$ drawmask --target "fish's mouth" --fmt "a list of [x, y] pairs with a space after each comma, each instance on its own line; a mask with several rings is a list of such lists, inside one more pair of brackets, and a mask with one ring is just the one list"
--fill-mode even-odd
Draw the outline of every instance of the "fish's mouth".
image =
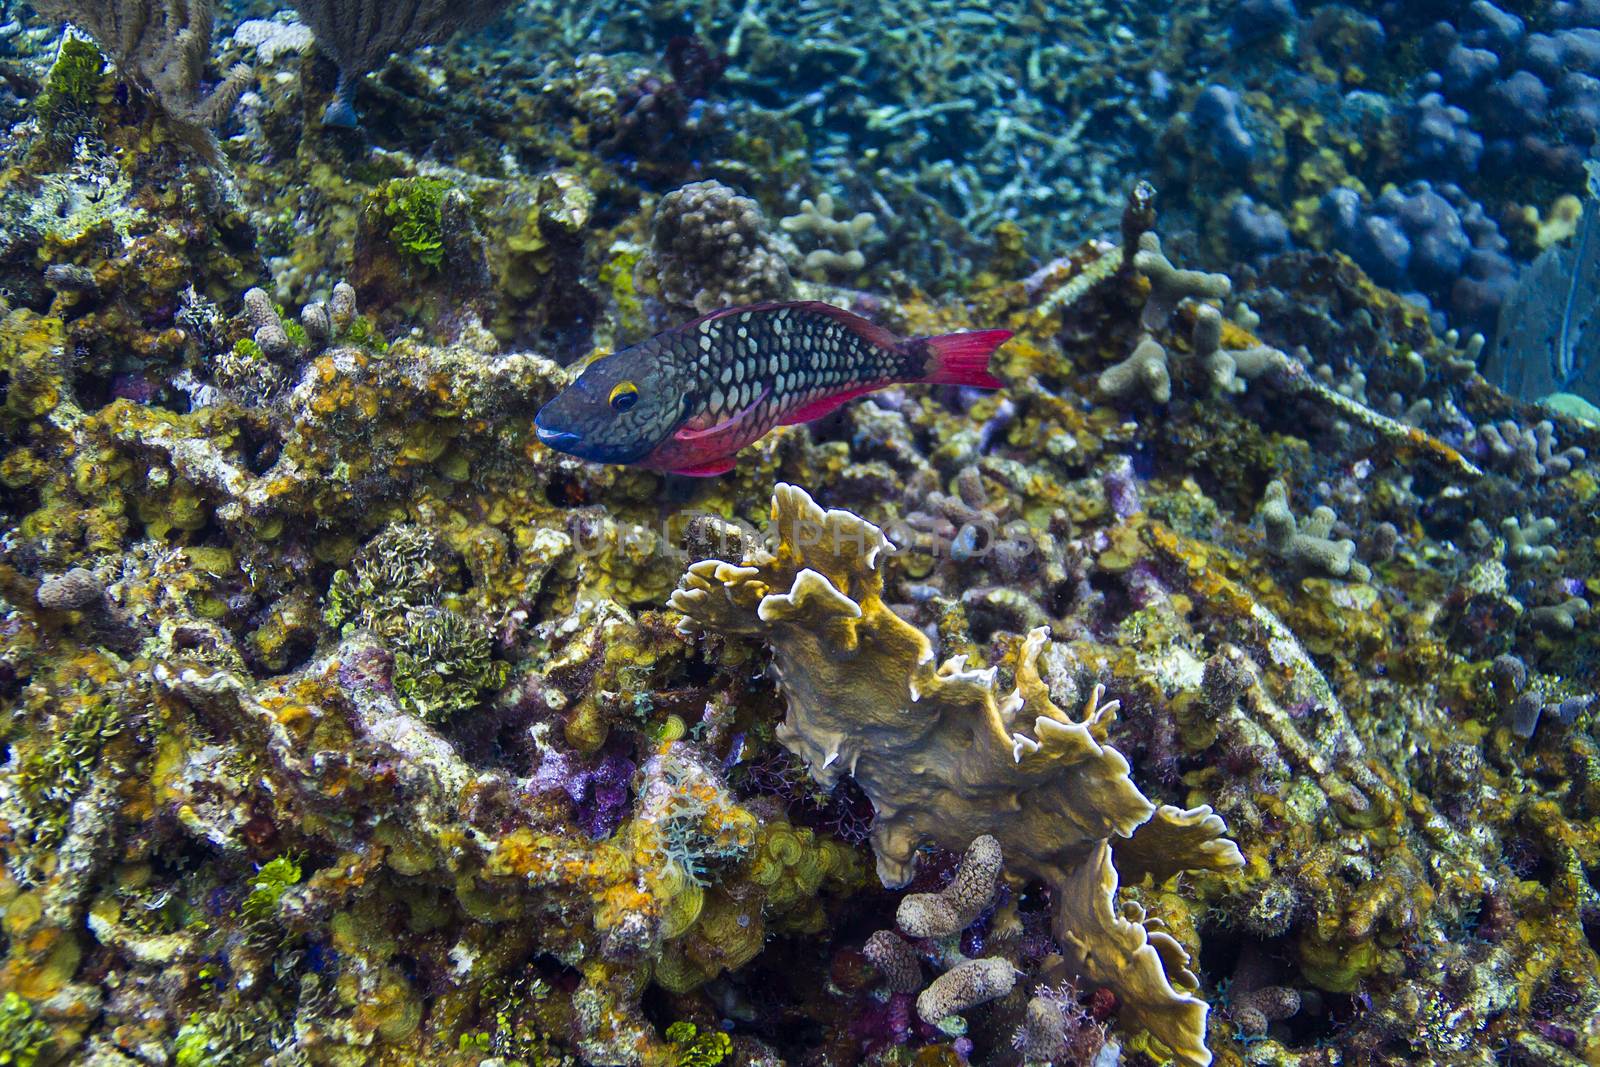
[[544, 427], [535, 425], [537, 436], [541, 443], [551, 448], [562, 451], [568, 451], [581, 440], [580, 435], [575, 433], [548, 429]]
[[544, 424], [545, 410], [541, 410], [534, 418], [534, 427], [540, 442], [550, 448], [570, 453], [573, 446], [580, 442], [581, 438], [578, 433], [552, 429]]

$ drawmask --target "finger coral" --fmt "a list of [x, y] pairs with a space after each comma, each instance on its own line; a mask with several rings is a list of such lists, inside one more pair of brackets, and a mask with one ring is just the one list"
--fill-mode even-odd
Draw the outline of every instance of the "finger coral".
[[938, 894], [912, 894], [903, 899], [897, 912], [897, 923], [906, 934], [915, 937], [943, 937], [955, 934], [971, 924], [992, 901], [1001, 869], [1002, 855], [999, 843], [989, 834], [978, 838], [968, 847], [954, 880]]
[[889, 887], [909, 882], [921, 845], [963, 849], [981, 835], [993, 835], [1014, 875], [1041, 880], [1052, 888], [1052, 930], [1078, 976], [1116, 992], [1123, 1026], [1148, 1031], [1186, 1065], [1211, 1062], [1204, 1035], [1207, 1010], [1184, 948], [1130, 900], [1119, 901], [1112, 840], [1152, 834], [1181, 844], [1167, 851], [1221, 871], [1244, 864], [1209, 810], [1158, 809], [1131, 781], [1127, 761], [1104, 741], [1118, 706], [1091, 696], [1077, 720], [1054, 705], [1034, 663], [1045, 644], [1045, 630], [1031, 632], [1010, 665], [1016, 687], [1007, 694], [997, 686], [997, 668], [968, 670], [961, 656], [938, 665], [927, 637], [894, 614], [884, 602], [880, 558], [893, 550], [878, 528], [845, 511], [823, 511], [801, 488], [779, 484], [772, 506], [773, 549], [751, 549], [740, 564], [711, 560], [693, 564], [670, 601], [692, 627], [764, 639], [774, 651], [773, 669], [789, 705], [777, 736], [826, 785], [849, 772], [877, 811], [871, 838], [880, 879]]
[[804, 272], [815, 280], [822, 280], [831, 275], [847, 276], [860, 271], [866, 264], [865, 248], [884, 240], [884, 234], [877, 228], [875, 216], [868, 212], [860, 212], [846, 219], [836, 218], [834, 198], [825, 192], [815, 202], [809, 199], [803, 200], [798, 214], [780, 219], [780, 226], [790, 234], [807, 235], [818, 246], [807, 253], [802, 262]]
[[1354, 560], [1356, 544], [1350, 539], [1337, 540], [1329, 537], [1337, 518], [1331, 508], [1319, 507], [1306, 519], [1296, 519], [1289, 507], [1286, 487], [1282, 481], [1274, 481], [1268, 485], [1261, 509], [1269, 547], [1274, 553], [1292, 564], [1321, 572], [1334, 577], [1350, 577], [1362, 582], [1371, 575], [1364, 565]]
[[1201, 300], [1226, 298], [1231, 291], [1231, 280], [1224, 275], [1177, 267], [1165, 256], [1158, 236], [1153, 232], [1146, 232], [1140, 236], [1138, 249], [1133, 258], [1134, 267], [1149, 279], [1151, 290], [1140, 320], [1147, 330], [1158, 329], [1170, 320], [1179, 303], [1186, 298]]

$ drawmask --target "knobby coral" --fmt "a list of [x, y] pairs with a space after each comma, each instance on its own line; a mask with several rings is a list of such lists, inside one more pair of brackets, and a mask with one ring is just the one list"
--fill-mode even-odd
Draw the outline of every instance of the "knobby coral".
[[779, 483], [771, 507], [775, 547], [749, 549], [740, 565], [710, 559], [692, 565], [670, 601], [691, 626], [766, 640], [774, 652], [774, 671], [789, 702], [777, 736], [825, 786], [850, 773], [878, 813], [871, 838], [882, 883], [903, 886], [912, 877], [917, 849], [927, 843], [958, 851], [983, 834], [992, 835], [1004, 851], [1010, 875], [1041, 880], [1052, 888], [1053, 933], [1079, 977], [1116, 993], [1124, 1026], [1148, 1031], [1186, 1065], [1211, 1062], [1205, 1039], [1206, 1006], [1185, 949], [1132, 901], [1118, 899], [1119, 873], [1161, 881], [1186, 869], [1228, 870], [1244, 863], [1220, 819], [1205, 805], [1187, 811], [1153, 804], [1131, 781], [1127, 760], [1104, 742], [1118, 704], [1101, 702], [1098, 688], [1076, 720], [1054, 705], [1034, 663], [1047, 637], [1042, 628], [1029, 633], [1014, 661], [1015, 689], [999, 691], [995, 669], [969, 670], [960, 656], [938, 665], [928, 638], [885, 605], [879, 556], [894, 550], [878, 528], [846, 511], [823, 511], [801, 488]]
[[728, 305], [789, 298], [793, 284], [780, 242], [769, 232], [766, 218], [755, 201], [712, 179], [688, 184], [661, 197], [653, 215], [651, 251], [640, 266], [643, 274], [653, 279], [665, 301], [675, 309], [700, 314]]
[[917, 951], [899, 935], [920, 939], [954, 939], [994, 902], [1004, 858], [998, 840], [985, 834], [970, 844], [952, 881], [941, 892], [911, 894], [902, 899], [895, 922], [900, 933], [882, 929], [871, 935], [862, 953], [885, 977], [890, 991], [900, 993], [922, 991], [915, 1004], [924, 1023], [955, 1033], [964, 1033], [965, 1023], [952, 1017], [1011, 992], [1018, 971], [1004, 958], [969, 959], [957, 949], [944, 953], [945, 972], [923, 990]]

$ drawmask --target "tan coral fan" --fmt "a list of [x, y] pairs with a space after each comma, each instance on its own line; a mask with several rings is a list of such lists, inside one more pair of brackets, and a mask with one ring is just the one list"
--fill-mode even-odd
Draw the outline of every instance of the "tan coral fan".
[[1206, 1012], [1185, 950], [1130, 902], [1119, 902], [1111, 839], [1131, 868], [1161, 876], [1175, 872], [1169, 858], [1221, 870], [1243, 865], [1242, 857], [1209, 809], [1156, 808], [1133, 784], [1126, 759], [1103, 742], [1118, 705], [1100, 704], [1098, 688], [1077, 722], [1053, 704], [1033, 664], [1047, 637], [1043, 628], [1028, 634], [1014, 665], [1017, 686], [1009, 695], [996, 692], [994, 669], [966, 670], [961, 656], [937, 665], [928, 638], [884, 605], [878, 557], [893, 550], [878, 528], [845, 511], [822, 511], [801, 488], [779, 484], [772, 500], [773, 549], [754, 548], [739, 566], [713, 559], [692, 565], [670, 603], [696, 624], [727, 634], [759, 636], [769, 643], [789, 711], [777, 734], [825, 786], [847, 770], [873, 802], [877, 815], [872, 838], [882, 882], [893, 887], [911, 879], [916, 849], [929, 842], [958, 852], [984, 833], [998, 839], [1012, 875], [1043, 880], [1053, 889], [1054, 933], [1080, 976], [1117, 993], [1125, 1026], [1147, 1030], [1186, 1064], [1209, 1064], [1204, 1038]]

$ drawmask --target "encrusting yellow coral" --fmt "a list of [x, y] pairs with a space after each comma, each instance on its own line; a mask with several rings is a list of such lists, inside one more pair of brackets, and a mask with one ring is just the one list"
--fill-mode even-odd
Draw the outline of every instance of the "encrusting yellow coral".
[[749, 548], [741, 566], [712, 559], [692, 565], [670, 602], [687, 621], [724, 634], [758, 637], [769, 643], [789, 711], [777, 734], [825, 787], [848, 771], [877, 811], [872, 840], [881, 882], [895, 887], [911, 880], [917, 848], [929, 842], [958, 852], [985, 833], [999, 841], [1011, 876], [1041, 880], [1053, 889], [1053, 932], [1079, 976], [1116, 993], [1123, 1025], [1152, 1034], [1183, 1064], [1207, 1065], [1212, 1057], [1204, 1042], [1207, 1010], [1184, 948], [1132, 901], [1118, 901], [1118, 866], [1163, 878], [1182, 868], [1233, 869], [1245, 861], [1207, 806], [1187, 811], [1151, 803], [1132, 782], [1127, 761], [1104, 741], [1118, 704], [1101, 704], [1098, 687], [1076, 722], [1053, 703], [1033, 663], [1047, 640], [1044, 628], [1029, 633], [1013, 665], [1017, 685], [1009, 695], [996, 692], [996, 669], [967, 670], [962, 656], [937, 665], [929, 639], [884, 604], [878, 558], [894, 549], [877, 527], [846, 511], [824, 511], [800, 488], [780, 483], [774, 493], [769, 549]]

